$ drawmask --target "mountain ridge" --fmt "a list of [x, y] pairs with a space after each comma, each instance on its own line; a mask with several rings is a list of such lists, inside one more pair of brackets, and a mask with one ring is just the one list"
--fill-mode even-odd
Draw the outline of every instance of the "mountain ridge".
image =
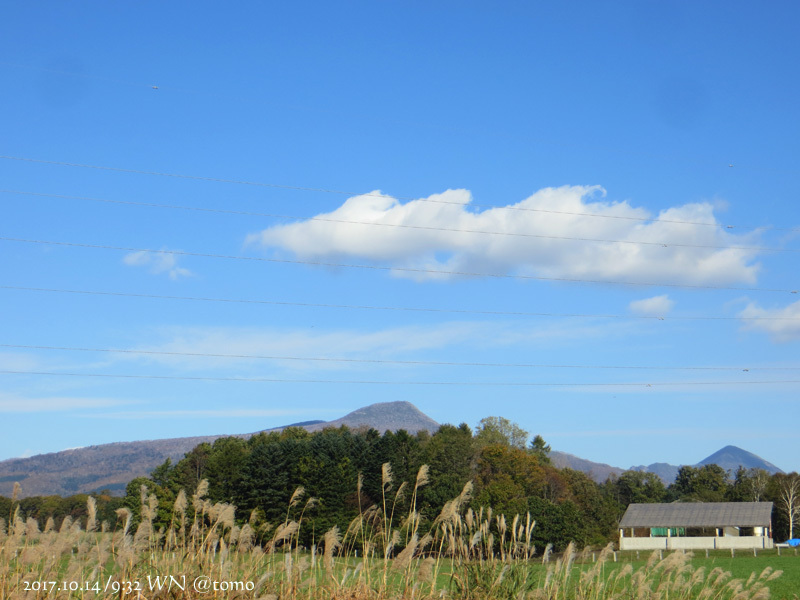
[[[353, 429], [371, 427], [382, 433], [387, 430], [395, 431], [403, 429], [413, 434], [423, 429], [433, 433], [440, 427], [438, 423], [426, 415], [410, 402], [399, 401], [373, 404], [359, 408], [333, 421], [310, 420], [245, 434], [197, 436], [109, 443], [76, 448], [24, 458], [12, 458], [0, 462], [0, 495], [11, 496], [14, 481], [22, 484], [22, 497], [41, 495], [66, 495], [91, 492], [107, 489], [114, 493], [123, 493], [128, 482], [136, 477], [145, 476], [168, 458], [177, 463], [188, 452], [201, 443], [211, 443], [222, 437], [240, 437], [245, 439], [257, 434], [281, 431], [289, 427], [302, 427], [312, 432], [329, 427], [347, 426]], [[749, 468], [763, 468], [771, 473], [782, 472], [778, 467], [752, 453], [729, 444], [692, 466], [715, 463], [727, 471], [735, 472], [739, 465]], [[554, 450], [550, 455], [553, 465], [559, 468], [569, 468], [586, 473], [601, 484], [611, 475], [620, 476], [626, 469], [592, 461], [565, 452]], [[640, 465], [628, 469], [656, 473], [667, 484], [672, 483], [680, 467], [666, 463], [654, 463], [648, 466]]]
[[411, 433], [426, 429], [433, 433], [440, 425], [409, 402], [398, 401], [374, 404], [359, 408], [333, 421], [306, 421], [244, 434], [227, 434], [119, 442], [86, 446], [24, 458], [20, 457], [0, 461], [0, 495], [11, 496], [14, 482], [22, 484], [22, 497], [42, 495], [68, 495], [92, 492], [106, 489], [114, 493], [123, 493], [128, 482], [137, 477], [146, 476], [168, 458], [174, 463], [182, 459], [185, 454], [201, 443], [212, 443], [221, 437], [241, 437], [245, 439], [257, 434], [279, 431], [289, 427], [303, 427], [310, 431], [319, 431], [327, 427], [347, 426], [354, 429], [365, 426], [372, 427], [380, 431], [405, 429]]
[[[740, 465], [746, 469], [754, 468], [766, 470], [769, 474], [784, 473], [779, 467], [748, 451], [733, 445], [727, 445], [691, 466], [700, 467], [711, 464], [716, 464], [724, 470], [734, 474]], [[654, 463], [646, 466], [642, 465], [629, 468], [630, 470], [656, 473], [666, 485], [674, 482], [682, 465], [674, 465], [667, 463]]]

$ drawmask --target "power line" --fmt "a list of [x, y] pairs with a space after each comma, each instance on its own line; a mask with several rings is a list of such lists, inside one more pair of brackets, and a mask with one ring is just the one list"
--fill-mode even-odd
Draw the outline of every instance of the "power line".
[[[39, 159], [6, 155], [0, 155], [0, 159], [78, 168], [134, 174], [249, 186], [350, 196], [360, 196], [386, 198], [385, 195], [306, 186], [296, 186], [255, 181], [144, 170]], [[725, 229], [760, 229], [800, 231], [800, 228], [784, 228], [726, 225], [714, 222], [692, 221], [669, 219], [564, 211], [516, 206], [497, 206], [482, 204], [470, 204], [469, 207], [497, 210], [505, 210], [586, 217], [624, 220], [644, 222], [679, 224], [715, 227]], [[465, 206], [460, 202], [428, 198], [418, 198], [403, 196], [390, 196], [394, 199], [399, 200]], [[108, 202], [116, 202], [100, 199], [53, 195], [59, 197]], [[28, 193], [9, 190], [1, 190], [5, 193]]]
[[[9, 190], [0, 190], [0, 193], [5, 193], [88, 201], [155, 208], [163, 208], [202, 212], [248, 216], [254, 216], [294, 220], [356, 225], [461, 233], [533, 238], [553, 240], [659, 246], [666, 247], [756, 251], [761, 252], [800, 252], [800, 249], [795, 249], [753, 246], [725, 246], [706, 244], [695, 244], [634, 240], [626, 240], [549, 235], [519, 232], [450, 228], [400, 223], [390, 223], [370, 221], [361, 221], [318, 216], [304, 216], [198, 207], [106, 199]], [[800, 231], [800, 228], [785, 228], [784, 231]], [[685, 224], [698, 224], [687, 222], [681, 222]]]
[[647, 382], [612, 382], [590, 383], [564, 382], [481, 382], [459, 381], [400, 381], [366, 380], [316, 379], [296, 379], [257, 377], [227, 377], [121, 374], [86, 373], [43, 371], [0, 370], [1, 374], [49, 376], [165, 380], [236, 382], [275, 383], [343, 384], [437, 386], [496, 387], [642, 387], [646, 388], [684, 386], [750, 385], [799, 384], [800, 380], [728, 381]]
[[580, 283], [648, 287], [662, 287], [692, 289], [706, 289], [736, 291], [798, 293], [798, 291], [790, 289], [745, 287], [649, 282], [639, 282], [540, 276], [517, 274], [509, 274], [456, 271], [377, 265], [346, 263], [292, 259], [285, 259], [193, 252], [161, 249], [157, 250], [142, 248], [45, 240], [38, 240], [0, 236], [0, 241], [71, 247], [173, 255], [273, 263], [278, 264], [300, 264], [304, 265], [382, 271], [439, 275], [449, 275], [465, 277], [486, 277], [496, 279], [515, 279], [541, 281], [550, 281], [566, 283]]
[[523, 368], [583, 369], [614, 370], [657, 370], [678, 371], [682, 370], [699, 371], [737, 371], [746, 372], [759, 370], [780, 371], [800, 371], [800, 367], [747, 367], [725, 366], [710, 367], [680, 366], [614, 365], [581, 365], [526, 363], [468, 362], [448, 361], [372, 359], [321, 357], [311, 357], [275, 355], [233, 354], [125, 349], [32, 345], [0, 343], [0, 347], [5, 348], [87, 352], [135, 354], [143, 355], [218, 358], [328, 362], [427, 366], [453, 366]]
[[394, 306], [317, 303], [254, 299], [164, 295], [124, 292], [19, 286], [0, 285], [0, 289], [24, 291], [101, 296], [166, 300], [210, 302], [315, 308], [326, 308], [356, 310], [396, 311], [411, 312], [502, 316], [619, 319], [671, 321], [800, 321], [800, 317], [735, 317], [713, 316], [664, 316], [576, 313], [533, 312], [529, 311], [509, 311], [447, 308]]

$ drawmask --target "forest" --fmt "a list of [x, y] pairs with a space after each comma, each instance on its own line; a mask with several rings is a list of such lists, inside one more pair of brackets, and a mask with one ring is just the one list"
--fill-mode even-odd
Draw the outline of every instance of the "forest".
[[[782, 500], [782, 490], [798, 478], [797, 474], [770, 474], [756, 468], [729, 473], [716, 465], [681, 468], [675, 482], [667, 486], [654, 474], [630, 470], [599, 484], [582, 472], [554, 467], [549, 458], [550, 447], [538, 434], [528, 443], [528, 433], [503, 417], [487, 417], [473, 430], [467, 425], [443, 425], [433, 435], [424, 430], [413, 435], [404, 431], [380, 433], [373, 429], [330, 428], [314, 433], [291, 427], [279, 432], [263, 433], [244, 439], [237, 437], [220, 438], [212, 444], [200, 444], [175, 465], [167, 460], [148, 476], [132, 480], [123, 499], [102, 492], [95, 495], [99, 521], [114, 523], [117, 509], [125, 507], [138, 519], [143, 488], [159, 500], [154, 526], [168, 527], [179, 492], [193, 493], [203, 480], [207, 480], [209, 501], [234, 504], [238, 521], [245, 522], [255, 515], [267, 523], [302, 517], [307, 525], [299, 542], [310, 547], [322, 533], [334, 526], [344, 527], [361, 511], [389, 502], [397, 515], [406, 513], [421, 465], [427, 465], [427, 485], [421, 486], [415, 499], [423, 524], [431, 522], [448, 500], [458, 496], [468, 481], [473, 482], [472, 508], [491, 507], [498, 514], [530, 514], [535, 523], [532, 542], [541, 549], [550, 543], [557, 551], [573, 541], [580, 547], [591, 545], [602, 546], [616, 538], [619, 519], [629, 503], [685, 501], [774, 501], [773, 536], [780, 541], [789, 537], [789, 519]], [[21, 516], [43, 521], [52, 516], [57, 526], [63, 518], [85, 519], [86, 494], [63, 498], [54, 496], [13, 499], [0, 497], [0, 515], [9, 514], [18, 506]], [[393, 483], [385, 486], [387, 467]], [[301, 487], [302, 503], [296, 500]]]

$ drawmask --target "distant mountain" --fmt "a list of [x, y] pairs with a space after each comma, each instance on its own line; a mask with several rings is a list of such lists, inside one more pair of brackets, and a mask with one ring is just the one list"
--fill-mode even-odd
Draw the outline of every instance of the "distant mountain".
[[[223, 435], [191, 437], [114, 443], [72, 449], [38, 456], [0, 461], [0, 495], [11, 496], [14, 481], [22, 483], [22, 497], [41, 495], [68, 495], [108, 489], [113, 493], [123, 494], [126, 486], [135, 477], [146, 476], [169, 457], [175, 463], [200, 443], [212, 443]], [[371, 404], [332, 421], [306, 421], [261, 431], [279, 431], [288, 427], [302, 427], [310, 431], [319, 431], [327, 427], [347, 426], [351, 428], [370, 427], [380, 432], [405, 430], [412, 434], [422, 430], [434, 433], [440, 425], [407, 401]], [[695, 465], [716, 464], [734, 473], [740, 465], [746, 468], [762, 468], [771, 473], [782, 472], [778, 467], [751, 453], [734, 446], [726, 446]], [[611, 475], [620, 475], [624, 469], [606, 464], [593, 462], [564, 452], [552, 451], [549, 456], [557, 468], [569, 468], [586, 473], [596, 481], [602, 483]], [[675, 480], [679, 467], [665, 463], [656, 463], [646, 466], [631, 467], [631, 470], [654, 472], [668, 485]], [[256, 433], [247, 433], [235, 437], [249, 438]]]
[[[754, 468], [764, 469], [771, 474], [783, 471], [773, 464], [752, 453], [735, 446], [726, 446], [692, 466], [698, 467], [709, 464], [716, 464], [733, 475], [740, 465], [747, 469]], [[584, 472], [597, 482], [602, 484], [610, 474], [619, 475], [626, 470], [602, 463], [593, 462], [564, 452], [553, 451], [549, 454], [553, 463], [557, 468], [569, 468]], [[655, 473], [667, 485], [673, 483], [677, 476], [680, 466], [663, 463], [654, 463], [649, 465], [633, 466], [628, 470]]]
[[[305, 428], [319, 424], [323, 424], [327, 422], [321, 420], [309, 420], [311, 421], [306, 421], [294, 423], [288, 425], [283, 427], [277, 428], [273, 428], [274, 430], [278, 430], [289, 427], [303, 427]], [[264, 430], [267, 431], [272, 431], [270, 430]]]
[[113, 443], [72, 449], [25, 458], [16, 458], [0, 462], [0, 495], [11, 496], [14, 481], [22, 484], [22, 497], [42, 495], [69, 495], [107, 489], [113, 493], [123, 494], [127, 483], [134, 478], [147, 474], [168, 458], [175, 462], [200, 443], [212, 442], [220, 436], [195, 437]]
[[551, 460], [552, 464], [558, 468], [568, 468], [585, 473], [598, 483], [604, 482], [612, 474], [619, 476], [625, 469], [611, 466], [607, 464], [594, 462], [580, 458], [574, 455], [558, 451], [551, 451], [549, 455]]
[[784, 472], [780, 468], [756, 455], [735, 446], [729, 445], [721, 449], [699, 462], [697, 466], [712, 464], [716, 464], [734, 475], [739, 466], [749, 469], [752, 468], [763, 469], [771, 474]]
[[[711, 464], [716, 464], [733, 475], [741, 465], [746, 469], [754, 468], [763, 469], [771, 474], [783, 472], [780, 468], [758, 456], [735, 446], [729, 445], [719, 450], [692, 466], [698, 467]], [[666, 485], [673, 483], [677, 476], [680, 466], [663, 463], [656, 463], [646, 466], [631, 467], [631, 470], [652, 472], [659, 476]]]
[[327, 427], [338, 427], [345, 425], [352, 429], [364, 426], [373, 428], [382, 433], [388, 430], [392, 431], [405, 430], [413, 435], [422, 430], [426, 430], [432, 433], [438, 430], [440, 425], [409, 402], [399, 401], [393, 402], [373, 404], [356, 410], [337, 420], [306, 426], [309, 431], [319, 431]]
[[629, 470], [645, 472], [651, 472], [657, 475], [665, 484], [669, 484], [675, 481], [680, 467], [666, 463], [655, 463], [646, 466], [642, 465], [633, 467]]
[[[138, 476], [145, 476], [169, 457], [175, 463], [200, 443], [212, 443], [223, 435], [206, 436], [125, 442], [98, 445], [23, 458], [0, 461], [0, 495], [11, 496], [14, 482], [21, 482], [23, 497], [42, 495], [69, 495], [107, 489], [114, 493], [123, 494], [127, 483]], [[359, 409], [333, 421], [306, 421], [264, 431], [279, 431], [287, 427], [303, 427], [311, 431], [319, 431], [326, 427], [338, 427], [345, 425], [353, 429], [364, 426], [381, 431], [406, 429], [410, 434], [424, 429], [434, 433], [440, 425], [425, 415], [410, 402], [376, 403]], [[254, 433], [236, 435], [245, 439], [251, 437]]]

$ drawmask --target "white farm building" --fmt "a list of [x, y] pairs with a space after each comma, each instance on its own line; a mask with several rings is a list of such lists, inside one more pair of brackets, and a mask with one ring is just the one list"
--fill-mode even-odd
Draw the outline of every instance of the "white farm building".
[[695, 549], [745, 549], [773, 547], [771, 524], [773, 502], [739, 502], [699, 503], [630, 504], [619, 524], [619, 546], [620, 550]]

